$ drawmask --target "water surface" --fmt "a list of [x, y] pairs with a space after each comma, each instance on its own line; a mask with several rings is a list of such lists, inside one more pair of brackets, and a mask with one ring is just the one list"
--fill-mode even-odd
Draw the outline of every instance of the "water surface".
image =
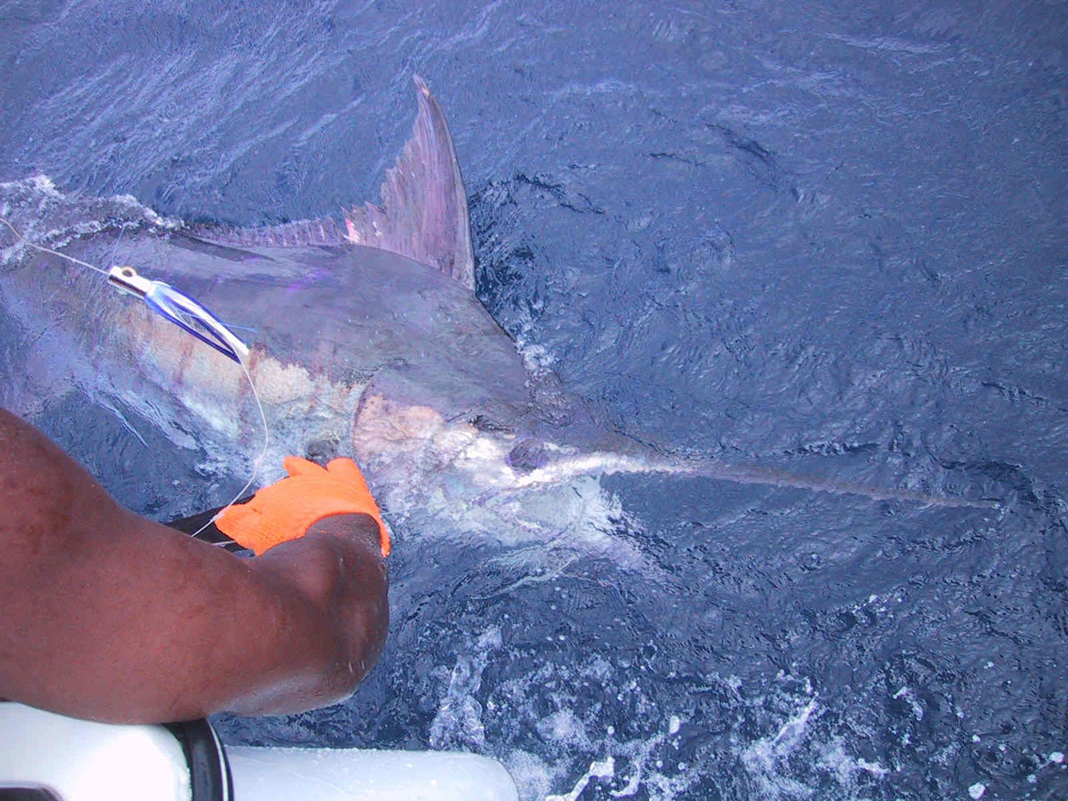
[[[92, 195], [130, 194], [164, 214], [247, 225], [318, 216], [370, 197], [407, 136], [414, 113], [410, 74], [424, 75], [448, 112], [469, 193], [478, 258], [478, 296], [527, 354], [546, 362], [617, 429], [658, 448], [844, 481], [997, 501], [996, 509], [942, 509], [700, 479], [636, 476], [603, 480], [616, 524], [606, 533], [642, 557], [624, 565], [557, 542], [521, 558], [489, 543], [424, 544], [413, 531], [393, 559], [395, 618], [384, 660], [349, 703], [293, 718], [221, 721], [231, 742], [471, 749], [503, 760], [528, 799], [1052, 798], [1067, 795], [1068, 538], [1065, 493], [1068, 368], [1065, 351], [1068, 12], [1058, 3], [725, 2], [716, 4], [444, 3], [102, 3], [89, 1], [0, 5], [0, 180], [45, 172], [62, 188]], [[92, 444], [125, 449], [131, 464], [159, 457], [102, 413], [93, 427], [49, 432], [91, 462]], [[146, 488], [123, 476], [101, 476], [116, 495], [141, 512], [163, 514], [171, 488]]]

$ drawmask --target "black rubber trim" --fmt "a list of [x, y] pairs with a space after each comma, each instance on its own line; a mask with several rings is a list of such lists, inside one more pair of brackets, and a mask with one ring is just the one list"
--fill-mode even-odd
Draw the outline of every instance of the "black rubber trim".
[[233, 801], [232, 776], [225, 750], [209, 721], [205, 719], [165, 724], [183, 747], [190, 773], [191, 791], [191, 801]]
[[[242, 550], [241, 546], [234, 543], [211, 522], [212, 518], [224, 507], [220, 507], [196, 514], [188, 517], [172, 520], [164, 524], [169, 527], [190, 535], [198, 531], [197, 538], [211, 543], [224, 544], [227, 550]], [[250, 495], [240, 499], [235, 503], [245, 503], [253, 497]]]
[[58, 796], [52, 793], [49, 789], [41, 787], [0, 787], [0, 801], [63, 801]]

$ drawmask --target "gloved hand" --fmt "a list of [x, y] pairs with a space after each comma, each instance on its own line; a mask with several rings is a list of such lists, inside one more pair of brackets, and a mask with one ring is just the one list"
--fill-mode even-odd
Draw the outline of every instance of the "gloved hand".
[[322, 518], [338, 514], [365, 513], [373, 517], [379, 526], [381, 554], [388, 557], [391, 547], [390, 535], [381, 517], [380, 511], [359, 468], [350, 458], [333, 459], [326, 468], [300, 457], [288, 456], [282, 463], [289, 476], [259, 490], [249, 502], [229, 507], [215, 521], [217, 528], [242, 546], [250, 548], [258, 555], [280, 543], [304, 536], [310, 526]]

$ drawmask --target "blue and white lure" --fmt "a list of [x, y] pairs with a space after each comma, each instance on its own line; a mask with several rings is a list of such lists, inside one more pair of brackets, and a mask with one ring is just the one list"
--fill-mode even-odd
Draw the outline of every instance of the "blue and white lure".
[[32, 248], [94, 271], [106, 277], [109, 283], [122, 292], [142, 299], [150, 309], [244, 367], [244, 360], [249, 354], [249, 348], [209, 311], [195, 300], [165, 282], [143, 278], [130, 266], [114, 266], [107, 270], [82, 260], [30, 241], [21, 235], [8, 220], [0, 217], [0, 221], [9, 229], [16, 238]]
[[108, 273], [108, 281], [122, 292], [141, 298], [149, 308], [203, 342], [241, 365], [249, 353], [248, 347], [219, 320], [199, 303], [165, 282], [143, 278], [131, 266], [113, 266]]
[[5, 219], [0, 216], [0, 221], [21, 241], [39, 251], [50, 254], [103, 275], [111, 285], [123, 293], [142, 299], [150, 309], [238, 364], [244, 373], [257, 406], [264, 432], [263, 446], [259, 456], [254, 462], [252, 474], [244, 486], [225, 507], [191, 536], [195, 537], [245, 494], [258, 474], [269, 447], [269, 427], [261, 400], [249, 371], [247, 361], [250, 351], [246, 344], [201, 304], [167, 283], [142, 277], [132, 266], [112, 266], [109, 270], [27, 240]]

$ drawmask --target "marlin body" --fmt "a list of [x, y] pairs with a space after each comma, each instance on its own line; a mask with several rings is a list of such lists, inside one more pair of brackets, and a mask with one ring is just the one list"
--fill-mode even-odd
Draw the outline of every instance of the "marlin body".
[[[251, 346], [248, 368], [265, 408], [271, 439], [260, 480], [274, 480], [284, 454], [352, 455], [365, 471], [389, 521], [403, 532], [469, 534], [514, 544], [559, 540], [604, 552], [627, 551], [608, 534], [622, 515], [618, 501], [600, 489], [599, 476], [620, 470], [700, 474], [733, 481], [953, 505], [972, 502], [784, 476], [769, 471], [657, 456], [594, 422], [580, 402], [567, 396], [552, 373], [530, 367], [474, 295], [474, 269], [466, 196], [444, 114], [424, 83], [415, 78], [419, 110], [411, 138], [383, 183], [381, 203], [345, 211], [344, 221], [316, 220], [263, 229], [198, 228], [160, 217], [131, 198], [84, 200], [59, 193], [43, 177], [0, 185], [0, 213], [33, 240], [95, 265], [131, 264], [143, 275], [168, 282], [205, 305]], [[207, 473], [234, 478], [248, 474], [263, 440], [245, 374], [238, 366], [108, 285], [100, 275], [6, 237], [0, 280], [0, 403], [31, 419], [58, 397], [74, 392], [119, 418], [137, 437], [147, 426], [163, 434], [179, 454], [199, 444], [215, 455]], [[166, 481], [167, 459], [145, 480]], [[195, 512], [177, 505], [159, 516]], [[613, 554], [628, 562], [631, 552]]]

